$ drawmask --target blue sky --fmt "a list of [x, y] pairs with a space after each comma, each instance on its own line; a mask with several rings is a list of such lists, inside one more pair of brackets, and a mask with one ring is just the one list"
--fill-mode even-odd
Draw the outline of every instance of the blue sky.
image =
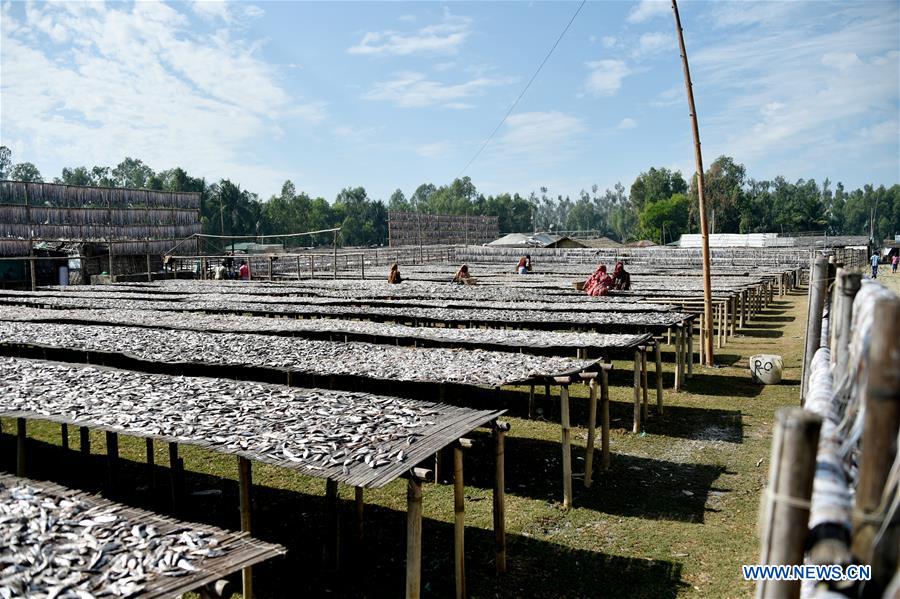
[[[422, 182], [446, 184], [456, 177], [506, 112], [578, 6], [574, 2], [258, 3], [45, 3], [3, 2], [0, 47], [0, 143], [12, 148], [14, 161], [33, 161], [47, 178], [58, 175], [63, 166], [115, 164], [125, 156], [139, 157], [158, 170], [178, 166], [209, 179], [228, 177], [267, 198], [288, 178], [307, 193], [332, 200], [341, 187], [363, 185], [372, 197], [385, 199], [398, 187], [408, 195]], [[706, 165], [723, 152], [744, 163], [754, 178], [831, 178], [848, 186], [900, 182], [900, 2], [706, 2], [684, 1], [680, 6], [695, 88]], [[629, 185], [639, 172], [656, 165], [693, 172], [693, 146], [672, 17], [668, 2], [588, 2], [533, 85], [482, 155], [466, 171], [482, 193], [529, 192], [545, 185], [552, 194], [576, 195], [581, 188]]]

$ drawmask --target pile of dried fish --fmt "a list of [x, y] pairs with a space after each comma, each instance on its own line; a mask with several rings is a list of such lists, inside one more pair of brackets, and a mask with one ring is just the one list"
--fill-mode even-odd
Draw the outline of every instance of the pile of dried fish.
[[191, 362], [237, 366], [263, 366], [288, 369], [312, 376], [331, 376], [342, 375], [384, 380], [430, 383], [449, 383], [494, 387], [540, 378], [558, 376], [584, 370], [593, 365], [592, 361], [488, 351], [401, 347], [354, 342], [346, 343], [249, 334], [215, 333], [113, 326], [73, 326], [62, 324], [11, 322], [0, 322], [0, 343], [40, 345], [126, 354], [143, 360], [168, 363]]
[[[354, 481], [359, 486], [381, 486], [438, 449], [500, 414], [385, 396], [202, 378], [164, 376], [0, 357], [0, 413], [11, 416], [24, 413], [40, 417], [135, 435], [198, 445], [304, 471], [314, 476]], [[441, 445], [421, 442], [435, 433], [440, 435]], [[447, 425], [463, 421], [456, 431]]]
[[112, 308], [123, 309], [176, 311], [208, 311], [240, 314], [245, 313], [334, 318], [354, 318], [370, 320], [417, 320], [421, 322], [445, 322], [449, 323], [492, 322], [500, 324], [512, 324], [524, 327], [555, 325], [559, 328], [604, 326], [614, 333], [636, 329], [663, 329], [682, 322], [691, 315], [680, 312], [618, 312], [614, 311], [582, 312], [539, 310], [515, 310], [406, 307], [377, 306], [379, 307], [287, 304], [198, 299], [190, 301], [176, 302], [118, 299], [96, 299], [77, 297], [62, 297], [24, 298], [1, 298], [0, 303], [94, 309]]
[[14, 597], [53, 598], [129, 597], [138, 594], [157, 577], [179, 577], [200, 571], [204, 560], [225, 555], [217, 536], [206, 530], [192, 530], [189, 526], [162, 531], [152, 524], [132, 521], [116, 504], [98, 505], [79, 495], [60, 496], [42, 488], [40, 483], [4, 476], [0, 480], [0, 597], [7, 599]]
[[434, 342], [446, 345], [473, 346], [498, 345], [512, 348], [571, 349], [575, 348], [610, 349], [628, 348], [650, 341], [650, 334], [610, 334], [529, 330], [436, 328], [353, 320], [319, 319], [306, 320], [195, 313], [186, 318], [181, 314], [144, 310], [57, 310], [4, 306], [0, 305], [0, 321], [60, 321], [83, 324], [100, 323], [157, 328], [167, 328], [208, 332], [252, 333], [257, 334], [293, 334], [301, 337], [305, 334], [361, 335], [370, 336], [380, 343], [395, 344], [397, 339], [409, 339]]

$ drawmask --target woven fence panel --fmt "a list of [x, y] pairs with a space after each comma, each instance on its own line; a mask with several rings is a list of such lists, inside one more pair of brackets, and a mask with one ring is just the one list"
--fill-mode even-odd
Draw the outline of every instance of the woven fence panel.
[[461, 216], [426, 214], [390, 211], [388, 223], [390, 246], [477, 244], [487, 243], [499, 237], [498, 216]]

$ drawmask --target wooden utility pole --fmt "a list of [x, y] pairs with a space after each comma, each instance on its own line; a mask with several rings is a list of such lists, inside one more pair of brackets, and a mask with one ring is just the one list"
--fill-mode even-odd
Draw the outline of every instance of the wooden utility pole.
[[672, 7], [683, 66], [685, 84], [690, 113], [695, 149], [700, 222], [701, 229], [704, 293], [704, 321], [705, 333], [701, 334], [701, 342], [704, 346], [705, 364], [711, 367], [714, 363], [713, 344], [713, 327], [711, 281], [710, 269], [709, 232], [706, 210], [705, 199], [704, 176], [698, 123], [687, 56], [681, 23], [676, 0], [672, 0]]

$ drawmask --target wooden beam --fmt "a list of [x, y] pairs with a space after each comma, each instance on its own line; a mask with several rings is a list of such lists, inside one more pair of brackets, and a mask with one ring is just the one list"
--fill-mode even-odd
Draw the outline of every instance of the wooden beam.
[[466, 587], [465, 562], [465, 545], [464, 541], [465, 523], [465, 502], [463, 472], [463, 448], [457, 444], [453, 449], [454, 520], [454, 554], [456, 599], [463, 599], [467, 596]]
[[118, 480], [118, 464], [119, 460], [118, 439], [117, 432], [105, 431], [106, 441], [107, 465], [107, 485], [109, 491], [114, 492], [116, 488]]
[[[250, 533], [252, 530], [252, 517], [251, 490], [252, 486], [251, 469], [251, 465], [250, 461], [242, 456], [237, 457], [238, 465], [239, 491], [240, 523], [242, 532]], [[253, 594], [252, 575], [252, 571], [251, 567], [242, 568], [242, 594], [244, 599], [251, 599]]]
[[563, 472], [563, 508], [568, 509], [572, 507], [573, 498], [572, 481], [571, 450], [571, 436], [569, 406], [569, 391], [567, 385], [563, 385], [560, 390], [560, 409], [561, 431], [562, 464]]
[[634, 410], [633, 433], [640, 433], [641, 425], [641, 407], [640, 384], [641, 377], [640, 358], [640, 350], [636, 350], [634, 354], [633, 373], [633, 388]]
[[419, 599], [421, 586], [422, 521], [422, 488], [421, 483], [414, 475], [408, 478], [407, 499], [407, 552], [406, 575], [406, 599]]
[[146, 457], [147, 473], [149, 484], [151, 489], [156, 489], [157, 487], [155, 464], [154, 445], [154, 440], [148, 437], [145, 441], [146, 448], [145, 453]]
[[642, 388], [642, 420], [646, 421], [648, 417], [648, 378], [647, 355], [647, 348], [643, 347], [640, 352], [641, 356], [641, 366]]
[[589, 414], [588, 431], [585, 464], [584, 487], [589, 488], [592, 483], [593, 461], [595, 450], [595, 442], [597, 411], [598, 392], [596, 379], [589, 380]]
[[608, 373], [607, 369], [601, 372], [601, 387], [600, 391], [601, 409], [601, 467], [603, 471], [608, 471], [610, 464], [609, 439], [609, 428], [610, 424], [609, 411], [609, 396]]
[[506, 558], [505, 510], [505, 435], [510, 428], [506, 422], [494, 421], [493, 432], [495, 444], [495, 472], [493, 502], [493, 523], [495, 538], [496, 570], [498, 575], [507, 571]]
[[655, 364], [655, 372], [656, 394], [658, 415], [662, 417], [663, 411], [663, 387], [661, 353], [659, 343], [654, 344]]
[[62, 422], [61, 427], [61, 442], [63, 450], [69, 450], [68, 424]]
[[[777, 412], [773, 438], [767, 495], [763, 505], [761, 552], [760, 565], [799, 565], [803, 563], [804, 549], [808, 531], [809, 503], [812, 491], [821, 418], [800, 408], [784, 408]], [[757, 584], [757, 597], [761, 599], [796, 599], [800, 592], [800, 580], [787, 581], [763, 580]]]
[[852, 552], [858, 563], [871, 564], [873, 580], [866, 585], [866, 593], [872, 596], [879, 596], [897, 568], [899, 534], [897, 525], [885, 527], [880, 544], [876, 545], [880, 525], [883, 492], [898, 451], [897, 442], [900, 425], [900, 371], [897, 367], [897, 360], [900, 353], [900, 299], [894, 298], [878, 301], [874, 308], [873, 322], [878, 323], [873, 329], [870, 345], [866, 385], [863, 391], [863, 403], [865, 407], [864, 426], [861, 440], [860, 473], [856, 491], [853, 518]]
[[337, 481], [326, 479], [325, 508], [325, 523], [323, 550], [323, 559], [325, 567], [332, 571], [339, 570], [340, 556], [339, 557], [340, 548], [339, 492]]
[[16, 473], [18, 477], [23, 477], [27, 476], [27, 427], [25, 418], [16, 418], [17, 430], [17, 454]]

